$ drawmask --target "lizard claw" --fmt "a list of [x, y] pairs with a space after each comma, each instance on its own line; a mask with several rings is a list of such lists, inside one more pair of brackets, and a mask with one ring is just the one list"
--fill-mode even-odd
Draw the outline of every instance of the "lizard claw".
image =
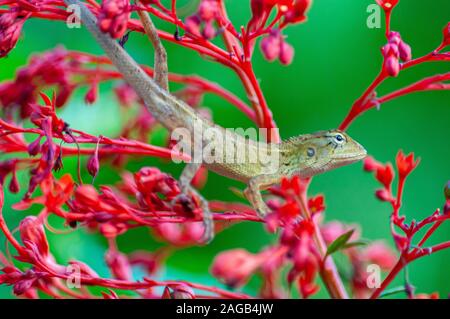
[[195, 209], [194, 208], [192, 201], [189, 196], [185, 193], [180, 193], [171, 200], [170, 204], [172, 207], [179, 203], [186, 209], [191, 211]]
[[[203, 218], [204, 232], [200, 240], [202, 244], [208, 244], [213, 240], [214, 236], [214, 224], [211, 212], [210, 212], [208, 203], [195, 189], [189, 188], [189, 191], [193, 192], [198, 198], [200, 202], [200, 206], [203, 214]], [[179, 202], [186, 210], [193, 211], [195, 208], [192, 200], [185, 192], [181, 192], [180, 194], [174, 197], [171, 201], [171, 205], [172, 207]]]
[[265, 218], [271, 211], [269, 207], [263, 202], [255, 207], [257, 214], [260, 218], [265, 219]]

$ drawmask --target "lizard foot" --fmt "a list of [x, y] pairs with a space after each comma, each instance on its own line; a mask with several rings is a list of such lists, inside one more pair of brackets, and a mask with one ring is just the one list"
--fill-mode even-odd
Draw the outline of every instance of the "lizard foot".
[[202, 209], [203, 218], [204, 232], [201, 239], [201, 244], [208, 244], [213, 240], [214, 236], [214, 223], [211, 211], [210, 212], [208, 201], [193, 188], [189, 186], [187, 189], [172, 199], [171, 204], [173, 207], [176, 203], [180, 203], [189, 210], [194, 210], [195, 208], [194, 204], [191, 199], [186, 193], [189, 192], [193, 193], [199, 200], [201, 209]]
[[261, 196], [258, 194], [260, 196], [254, 196], [254, 192], [249, 188], [247, 188], [244, 192], [244, 194], [247, 198], [256, 212], [259, 217], [263, 219], [267, 216], [267, 214], [271, 212], [271, 210], [263, 200]]
[[256, 205], [254, 207], [257, 213], [257, 215], [263, 219], [271, 212], [271, 209], [263, 202], [262, 204]]

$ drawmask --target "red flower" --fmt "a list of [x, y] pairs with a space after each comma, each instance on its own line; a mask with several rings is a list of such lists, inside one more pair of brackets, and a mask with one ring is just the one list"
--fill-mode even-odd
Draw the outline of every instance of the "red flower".
[[196, 16], [190, 16], [185, 19], [185, 24], [186, 32], [187, 32], [195, 36], [201, 37], [201, 31], [200, 29], [201, 23], [200, 19]]
[[378, 189], [375, 193], [376, 196], [379, 200], [389, 202], [393, 201], [393, 198], [391, 192], [385, 189]]
[[286, 11], [285, 11], [283, 24], [291, 23], [294, 24], [300, 23], [305, 21], [306, 19], [306, 13], [310, 6], [312, 1], [310, 0], [295, 0], [291, 5], [287, 5], [286, 7]]
[[319, 195], [315, 197], [313, 197], [308, 199], [308, 206], [312, 214], [319, 213], [325, 210], [325, 206], [324, 202], [325, 200], [323, 195]]
[[11, 12], [9, 13], [5, 13], [0, 16], [0, 58], [6, 56], [15, 46], [20, 36], [23, 25], [26, 20], [28, 16], [19, 20], [19, 12]]
[[0, 284], [13, 285], [13, 291], [15, 295], [19, 296], [23, 296], [29, 298], [38, 298], [36, 291], [34, 287], [36, 282], [41, 276], [41, 274], [37, 273], [32, 270], [30, 270], [23, 272], [16, 268], [12, 266], [6, 266], [0, 270], [4, 273], [0, 275]]
[[202, 0], [199, 6], [198, 11], [198, 15], [200, 19], [206, 22], [209, 22], [217, 17], [219, 13], [219, 6], [217, 1], [215, 0]]
[[186, 31], [191, 34], [198, 37], [202, 36], [203, 38], [208, 40], [213, 38], [218, 34], [214, 26], [214, 21], [220, 17], [220, 10], [218, 2], [215, 0], [202, 0], [199, 6], [196, 14], [191, 16], [187, 17], [185, 21]]
[[100, 28], [103, 32], [108, 33], [114, 38], [118, 38], [122, 37], [125, 33], [127, 29], [128, 20], [130, 16], [129, 1], [125, 0], [103, 0], [101, 6], [100, 12], [98, 18], [98, 23]]
[[114, 249], [109, 249], [105, 257], [106, 264], [107, 264], [115, 278], [121, 280], [132, 280], [132, 273], [130, 264], [127, 256], [124, 254]]
[[443, 37], [444, 35], [443, 44], [446, 45], [450, 45], [450, 22], [444, 27], [443, 32]]
[[90, 175], [95, 178], [99, 170], [100, 164], [99, 165], [98, 143], [97, 145], [94, 153], [88, 160], [87, 165], [87, 169]]
[[388, 43], [382, 49], [382, 53], [384, 57], [384, 70], [391, 76], [395, 77], [399, 74], [400, 70], [400, 65], [399, 60], [406, 62], [411, 60], [412, 56], [411, 47], [402, 40], [400, 33], [396, 32], [390, 32], [388, 36]]
[[434, 292], [436, 293], [428, 294], [418, 294], [414, 296], [414, 299], [440, 299], [439, 294], [440, 293]]
[[281, 38], [279, 34], [279, 32], [271, 32], [273, 33], [266, 37], [261, 41], [261, 49], [264, 56], [268, 61], [273, 61], [278, 58], [280, 54], [280, 50]]
[[393, 268], [398, 259], [394, 252], [382, 242], [374, 242], [365, 248], [362, 253], [362, 258], [368, 262], [368, 263], [377, 264], [381, 269], [385, 270], [389, 270]]
[[364, 160], [364, 170], [368, 172], [372, 172], [377, 170], [378, 168], [382, 167], [382, 164], [375, 160], [373, 157], [370, 156], [365, 159]]
[[399, 0], [376, 0], [377, 3], [386, 11], [390, 11], [398, 4]]
[[85, 96], [85, 103], [87, 104], [91, 104], [95, 103], [98, 97], [98, 86], [95, 82], [93, 85], [91, 85], [88, 91]]
[[288, 65], [292, 63], [294, 56], [294, 49], [291, 45], [284, 41], [283, 40], [280, 46], [280, 51], [279, 58], [280, 62], [284, 65]]
[[30, 247], [30, 245], [36, 248], [40, 255], [45, 258], [49, 255], [49, 247], [47, 239], [45, 233], [44, 227], [41, 220], [34, 216], [28, 216], [22, 220], [19, 226], [20, 235], [21, 239], [25, 246]]
[[173, 284], [165, 287], [163, 294], [162, 299], [195, 299], [195, 294], [193, 290], [188, 286], [184, 284]]
[[[0, 104], [5, 108], [20, 108], [20, 117], [26, 118], [37, 109], [30, 106], [36, 103], [36, 98], [42, 86], [50, 86], [54, 85], [58, 87], [60, 93], [71, 94], [68, 92], [64, 93], [63, 91], [69, 91], [73, 90], [72, 86], [69, 86], [68, 81], [69, 69], [73, 68], [67, 59], [67, 53], [64, 49], [58, 48], [50, 52], [32, 57], [27, 67], [19, 69], [16, 74], [16, 78], [12, 81], [7, 81], [0, 84]], [[60, 106], [63, 104], [57, 104], [64, 102], [65, 97], [59, 98], [57, 97], [54, 104], [50, 103], [46, 104], [48, 106]]]
[[391, 184], [394, 177], [394, 172], [391, 164], [387, 164], [386, 166], [379, 167], [376, 172], [376, 178], [380, 183], [384, 185], [385, 188], [389, 189]]
[[230, 250], [221, 253], [215, 257], [211, 271], [214, 276], [220, 279], [229, 286], [237, 288], [244, 285], [250, 277], [261, 265], [264, 260], [260, 255], [252, 254], [243, 249], [236, 249]]
[[414, 160], [414, 153], [410, 153], [409, 155], [405, 156], [405, 154], [401, 151], [399, 151], [396, 158], [396, 163], [399, 175], [399, 178], [404, 178], [412, 172], [419, 163], [421, 159]]
[[294, 50], [292, 46], [285, 42], [283, 36], [279, 30], [273, 30], [270, 34], [261, 41], [261, 50], [265, 58], [269, 61], [273, 61], [278, 58], [283, 65], [288, 65], [292, 62], [294, 55]]

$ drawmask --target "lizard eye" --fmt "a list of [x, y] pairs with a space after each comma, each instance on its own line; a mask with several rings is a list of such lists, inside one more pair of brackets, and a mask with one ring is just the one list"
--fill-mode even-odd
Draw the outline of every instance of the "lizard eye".
[[337, 134], [335, 137], [336, 141], [340, 143], [342, 143], [345, 139], [341, 134]]
[[315, 150], [313, 148], [309, 148], [308, 147], [307, 152], [308, 157], [313, 157], [315, 154]]

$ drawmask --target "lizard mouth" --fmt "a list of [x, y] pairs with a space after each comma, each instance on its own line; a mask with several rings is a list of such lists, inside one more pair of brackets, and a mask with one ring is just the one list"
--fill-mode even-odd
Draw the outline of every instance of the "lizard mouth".
[[347, 162], [351, 162], [358, 161], [364, 159], [367, 155], [367, 151], [364, 149], [360, 151], [362, 152], [351, 154], [342, 154], [335, 156], [335, 159], [339, 161]]

